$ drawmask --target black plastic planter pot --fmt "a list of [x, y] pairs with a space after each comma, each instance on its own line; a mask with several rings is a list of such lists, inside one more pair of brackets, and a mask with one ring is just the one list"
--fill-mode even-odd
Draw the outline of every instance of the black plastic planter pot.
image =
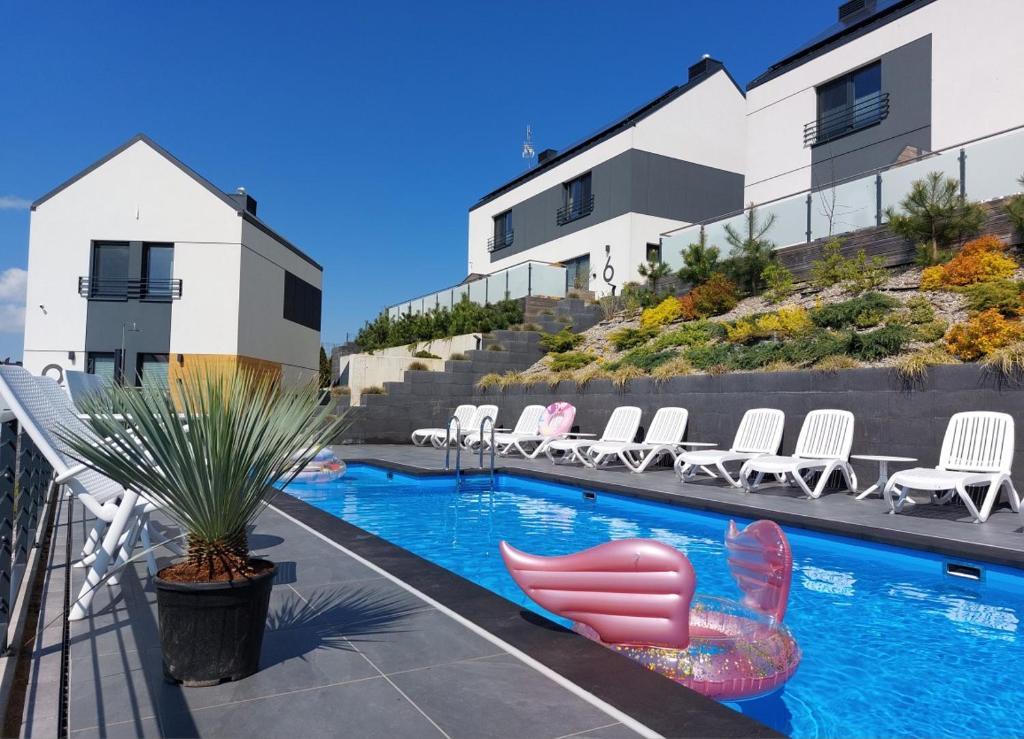
[[245, 580], [203, 583], [178, 583], [156, 578], [159, 625], [165, 678], [189, 687], [211, 686], [227, 680], [241, 680], [257, 671], [271, 592], [276, 566], [271, 564], [270, 569]]

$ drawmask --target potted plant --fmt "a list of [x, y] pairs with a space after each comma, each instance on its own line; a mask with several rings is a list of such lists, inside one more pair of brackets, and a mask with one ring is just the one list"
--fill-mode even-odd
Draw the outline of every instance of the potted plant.
[[315, 387], [284, 389], [273, 375], [243, 369], [236, 372], [197, 371], [175, 382], [173, 391], [115, 387], [87, 407], [94, 431], [107, 442], [98, 446], [88, 439], [64, 434], [80, 461], [154, 503], [186, 533], [187, 556], [159, 571], [156, 582], [159, 624], [165, 676], [187, 686], [203, 686], [246, 677], [257, 671], [275, 567], [271, 561], [251, 557], [248, 541], [249, 528], [273, 497], [275, 484], [288, 483], [341, 428], [345, 418], [330, 416], [330, 407], [318, 404]]

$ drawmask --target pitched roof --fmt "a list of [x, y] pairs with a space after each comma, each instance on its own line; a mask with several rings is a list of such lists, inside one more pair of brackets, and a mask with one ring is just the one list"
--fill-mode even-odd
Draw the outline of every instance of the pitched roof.
[[935, 0], [878, 0], [873, 6], [866, 7], [863, 11], [852, 13], [849, 17], [834, 24], [804, 44], [795, 51], [773, 65], [747, 85], [747, 91], [753, 89], [851, 41], [913, 12]]
[[250, 223], [274, 239], [314, 267], [322, 271], [322, 266], [301, 250], [272, 229], [264, 222], [244, 209], [239, 209], [239, 202], [221, 190], [143, 133], [139, 133], [123, 144], [73, 176], [33, 202], [31, 206], [32, 211], [68, 187], [139, 142], [143, 142], [235, 211], [244, 220]]
[[707, 71], [696, 75], [685, 83], [673, 87], [661, 95], [593, 134], [561, 151], [555, 155], [485, 195], [470, 208], [471, 211], [524, 183], [629, 128], [691, 90], [720, 71], [724, 73], [742, 95], [743, 91], [723, 65], [716, 60], [708, 59], [714, 66]]

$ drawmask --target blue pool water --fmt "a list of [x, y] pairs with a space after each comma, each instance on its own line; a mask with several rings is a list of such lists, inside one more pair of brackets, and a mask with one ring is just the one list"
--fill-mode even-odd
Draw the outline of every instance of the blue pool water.
[[[804, 650], [801, 666], [780, 697], [732, 706], [794, 737], [957, 737], [1024, 735], [1024, 642], [1018, 622], [1024, 605], [1024, 573], [987, 565], [980, 583], [944, 574], [945, 558], [790, 528], [786, 530], [794, 555], [794, 579], [786, 621]], [[497, 544], [503, 539], [526, 552], [563, 555], [614, 539], [637, 537], [654, 538], [686, 552], [698, 574], [698, 592], [728, 597], [739, 595], [725, 564], [723, 538], [728, 517], [601, 493], [593, 500], [584, 499], [581, 489], [500, 475], [492, 493], [488, 481], [468, 479], [458, 493], [451, 478], [416, 478], [364, 465], [352, 465], [344, 478], [324, 486], [291, 485], [289, 493], [477, 583], [527, 608], [544, 613], [519, 591], [502, 564]]]

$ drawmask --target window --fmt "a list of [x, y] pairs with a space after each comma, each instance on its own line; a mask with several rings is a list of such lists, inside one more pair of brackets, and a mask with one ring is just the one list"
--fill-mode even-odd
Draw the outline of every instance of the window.
[[284, 295], [283, 318], [318, 331], [321, 326], [321, 290], [286, 270], [284, 276]]
[[140, 387], [167, 390], [169, 386], [168, 377], [169, 355], [165, 354], [139, 353], [136, 360], [136, 378], [135, 385]]
[[494, 217], [494, 233], [490, 245], [490, 250], [498, 249], [509, 246], [513, 243], [514, 232], [513, 231], [511, 211], [507, 211]]
[[658, 263], [662, 261], [661, 256], [662, 253], [660, 244], [649, 244], [646, 245], [646, 261], [650, 263]]
[[112, 352], [89, 352], [87, 356], [87, 363], [86, 368], [88, 373], [96, 375], [101, 378], [106, 382], [110, 384], [114, 384], [116, 373], [116, 355]]
[[566, 289], [590, 290], [590, 256], [588, 254], [563, 262], [566, 272]]
[[881, 88], [881, 63], [877, 62], [817, 87], [817, 119], [811, 131], [805, 130], [805, 142], [813, 144], [823, 143], [879, 122], [888, 116], [888, 94], [883, 94]]
[[587, 173], [563, 184], [563, 206], [557, 213], [556, 217], [558, 224], [562, 225], [585, 216], [593, 211], [593, 197], [591, 187], [591, 173]]
[[91, 285], [89, 293], [90, 297], [123, 299], [127, 298], [129, 271], [129, 245], [124, 242], [98, 242], [93, 245], [92, 266], [90, 276]]
[[143, 274], [146, 281], [143, 294], [146, 298], [155, 299], [172, 299], [172, 290], [174, 247], [170, 244], [144, 244], [143, 251]]

